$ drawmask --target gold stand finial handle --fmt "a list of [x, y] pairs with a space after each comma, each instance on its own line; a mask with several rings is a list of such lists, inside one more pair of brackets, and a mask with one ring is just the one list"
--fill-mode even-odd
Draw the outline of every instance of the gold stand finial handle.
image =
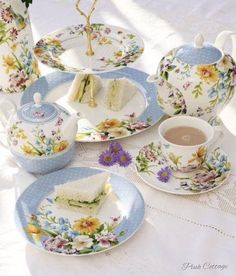
[[76, 5], [76, 9], [78, 10], [81, 15], [85, 17], [86, 23], [84, 30], [85, 30], [87, 37], [87, 44], [86, 55], [91, 56], [95, 55], [94, 54], [94, 52], [92, 48], [91, 37], [92, 29], [91, 25], [90, 20], [92, 14], [95, 9], [95, 7], [97, 0], [94, 0], [92, 5], [87, 15], [81, 10], [79, 6], [80, 2], [80, 0], [78, 0]]

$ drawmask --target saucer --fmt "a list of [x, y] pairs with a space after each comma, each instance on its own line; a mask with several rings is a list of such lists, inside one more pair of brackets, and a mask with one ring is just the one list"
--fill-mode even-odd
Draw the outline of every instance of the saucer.
[[162, 154], [160, 142], [159, 139], [142, 147], [139, 151], [135, 162], [138, 175], [149, 185], [158, 190], [169, 193], [181, 195], [193, 195], [200, 194], [214, 190], [223, 184], [230, 175], [231, 164], [225, 152], [218, 147], [211, 150], [207, 155], [200, 170], [195, 171], [187, 178], [180, 178], [173, 176], [166, 160]]

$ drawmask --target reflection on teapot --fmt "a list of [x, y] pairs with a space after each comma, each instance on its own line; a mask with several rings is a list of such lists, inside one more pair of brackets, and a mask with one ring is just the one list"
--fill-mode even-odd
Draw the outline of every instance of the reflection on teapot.
[[[157, 83], [157, 101], [164, 112], [171, 116], [184, 114], [201, 117], [212, 124], [217, 124], [217, 116], [224, 106], [229, 102], [233, 95], [236, 82], [236, 67], [235, 63], [236, 57], [236, 33], [229, 31], [222, 31], [217, 37], [214, 45], [208, 43], [204, 43], [204, 37], [200, 34], [196, 36], [193, 44], [187, 44], [174, 49], [161, 59], [156, 75], [149, 76], [148, 81]], [[223, 48], [225, 41], [230, 35], [233, 43], [232, 56], [225, 54]]]

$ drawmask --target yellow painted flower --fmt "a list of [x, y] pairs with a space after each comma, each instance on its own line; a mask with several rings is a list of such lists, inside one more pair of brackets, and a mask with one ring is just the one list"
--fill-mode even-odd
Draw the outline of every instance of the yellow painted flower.
[[14, 58], [13, 58], [9, 55], [5, 56], [3, 56], [3, 62], [4, 60], [3, 66], [6, 67], [6, 73], [8, 74], [10, 70], [12, 70], [16, 69], [16, 66]]
[[75, 231], [79, 231], [82, 234], [91, 234], [95, 233], [100, 226], [100, 222], [98, 218], [90, 217], [85, 217], [87, 218], [82, 218], [78, 220], [75, 221], [72, 227]]
[[198, 65], [197, 68], [197, 73], [200, 77], [200, 79], [206, 82], [216, 82], [218, 79], [218, 75], [217, 71], [213, 65]]
[[13, 52], [15, 52], [18, 45], [16, 42], [13, 42], [11, 46], [9, 47], [11, 48]]
[[27, 233], [30, 234], [37, 242], [40, 238], [41, 231], [40, 227], [37, 226], [32, 224], [28, 224], [26, 228]]
[[115, 52], [114, 51], [114, 56], [117, 58], [122, 57], [123, 52], [120, 50]]
[[104, 36], [102, 38], [101, 36], [98, 40], [98, 43], [99, 45], [112, 44], [111, 40]]
[[55, 144], [53, 148], [54, 153], [60, 152], [66, 149], [68, 146], [69, 145], [67, 141], [65, 140], [64, 140], [60, 142]]
[[19, 132], [16, 134], [16, 138], [21, 139], [26, 139], [27, 137], [23, 132]]
[[34, 52], [35, 54], [40, 56], [44, 51], [42, 48], [36, 47], [35, 49], [34, 47]]
[[24, 154], [29, 155], [35, 155], [34, 150], [31, 146], [27, 144], [23, 144], [21, 147], [21, 148], [24, 153]]
[[119, 127], [121, 126], [121, 122], [119, 120], [115, 119], [107, 119], [103, 121], [98, 124], [97, 127], [98, 130], [107, 130], [113, 128]]
[[202, 146], [198, 148], [196, 152], [192, 154], [192, 157], [194, 157], [190, 160], [188, 160], [188, 163], [193, 163], [195, 161], [201, 163], [203, 162], [205, 157], [206, 151], [206, 150], [204, 146]]
[[27, 233], [32, 234], [40, 234], [41, 230], [39, 227], [33, 224], [28, 224], [26, 228]]
[[55, 46], [61, 46], [61, 44], [60, 40], [53, 38], [48, 38], [46, 42], [47, 44]]
[[40, 75], [40, 73], [37, 61], [34, 59], [32, 63], [32, 67], [33, 71], [36, 75]]

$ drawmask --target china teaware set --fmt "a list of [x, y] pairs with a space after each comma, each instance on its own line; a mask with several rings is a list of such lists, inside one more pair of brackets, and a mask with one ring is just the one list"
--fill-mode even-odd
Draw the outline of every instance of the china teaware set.
[[[179, 146], [165, 140], [163, 133], [168, 125], [183, 126], [192, 125], [204, 131], [207, 139], [200, 147], [206, 149], [212, 141], [214, 130], [209, 124], [214, 125], [217, 120], [217, 116], [224, 106], [229, 102], [233, 95], [236, 82], [236, 68], [235, 64], [236, 50], [236, 34], [229, 31], [224, 31], [217, 36], [214, 46], [204, 42], [203, 36], [199, 34], [195, 38], [193, 44], [187, 44], [174, 49], [161, 59], [158, 69], [156, 74], [148, 77], [147, 81], [156, 83], [157, 89], [157, 102], [166, 114], [171, 116], [180, 115], [189, 115], [204, 118], [206, 121], [186, 116], [170, 119], [161, 124], [159, 128], [159, 135], [162, 143], [163, 153], [173, 171], [185, 173], [192, 169], [199, 168], [207, 151], [202, 154], [201, 158], [195, 160], [189, 165], [188, 161], [200, 145], [188, 146]], [[71, 115], [64, 108], [54, 103], [42, 102], [40, 93], [34, 93], [34, 103], [25, 104], [17, 110], [13, 102], [7, 100], [1, 101], [1, 121], [6, 127], [8, 144], [12, 153], [23, 167], [29, 172], [38, 173], [47, 173], [63, 167], [69, 162], [73, 155], [77, 125], [76, 115]], [[233, 42], [233, 50], [232, 57], [223, 51], [224, 43], [227, 37], [231, 37]], [[181, 165], [175, 164], [169, 158], [170, 153], [182, 156]], [[9, 107], [12, 107], [12, 112], [9, 116]]]

